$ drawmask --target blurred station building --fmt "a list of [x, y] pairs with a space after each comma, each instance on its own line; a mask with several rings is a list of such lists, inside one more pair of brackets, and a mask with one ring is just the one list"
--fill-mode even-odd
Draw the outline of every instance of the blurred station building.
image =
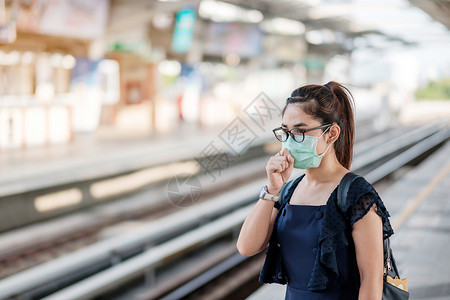
[[[228, 123], [253, 99], [262, 92], [281, 105], [289, 92], [303, 83], [323, 83], [330, 80], [351, 84], [357, 101], [357, 118], [370, 120], [380, 127], [397, 119], [402, 106], [414, 100], [414, 90], [430, 81], [450, 75], [448, 1], [334, 1], [328, 0], [250, 1], [234, 0], [224, 1], [206, 0], [200, 1], [90, 0], [3, 0], [0, 4], [0, 150], [6, 151], [71, 142], [77, 134], [120, 134], [127, 136], [170, 133], [183, 128], [210, 128]], [[422, 57], [414, 51], [423, 47]]]

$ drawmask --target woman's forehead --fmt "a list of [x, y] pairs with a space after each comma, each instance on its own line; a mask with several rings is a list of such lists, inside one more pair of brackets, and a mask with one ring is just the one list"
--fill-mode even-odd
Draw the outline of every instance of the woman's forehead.
[[282, 120], [282, 124], [290, 127], [299, 126], [309, 126], [319, 124], [320, 126], [320, 122], [312, 117], [312, 116], [305, 113], [301, 106], [297, 105], [288, 105], [284, 113]]

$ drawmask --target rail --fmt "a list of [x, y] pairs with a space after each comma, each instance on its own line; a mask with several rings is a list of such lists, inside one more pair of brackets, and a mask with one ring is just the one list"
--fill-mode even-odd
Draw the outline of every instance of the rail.
[[[85, 290], [87, 298], [93, 291], [93, 286], [98, 287], [102, 292], [120, 282], [126, 281], [128, 269], [119, 265], [128, 266], [127, 262], [132, 261], [138, 256], [146, 262], [150, 262], [149, 254], [156, 256], [152, 249], [168, 249], [157, 247], [168, 245], [173, 241], [185, 241], [183, 250], [197, 245], [200, 241], [191, 244], [189, 240], [181, 238], [208, 226], [212, 224], [221, 224], [227, 228], [223, 223], [213, 223], [226, 217], [224, 217], [188, 232], [180, 233], [182, 229], [188, 230], [197, 225], [199, 220], [212, 219], [235, 209], [256, 200], [255, 192], [267, 180], [258, 180], [235, 190], [223, 194], [212, 200], [181, 211], [157, 221], [148, 223], [145, 227], [131, 235], [126, 234], [122, 236], [101, 242], [47, 263], [35, 267], [4, 279], [0, 281], [0, 298], [14, 297], [43, 285], [54, 283], [65, 276], [102, 261], [110, 261], [120, 253], [125, 252], [137, 247], [150, 244], [154, 241], [168, 235], [183, 234], [160, 245], [153, 246], [151, 249], [89, 277], [52, 295], [72, 295], [75, 285], [80, 289], [76, 294], [82, 298], [81, 292]], [[386, 147], [379, 145], [378, 149], [368, 150], [365, 155], [373, 151], [377, 151], [372, 160], [360, 159], [359, 168], [369, 165], [410, 145], [411, 149], [403, 152], [404, 157], [396, 161], [392, 159], [365, 175], [367, 180], [372, 183], [393, 172], [393, 167], [383, 167], [394, 161], [397, 168], [448, 139], [450, 130], [444, 129], [437, 133], [436, 127], [427, 126], [408, 133], [407, 137], [412, 138], [415, 142], [423, 140], [415, 146], [404, 137], [399, 137], [399, 147], [392, 147], [395, 140], [390, 140], [386, 143]], [[124, 270], [124, 277], [122, 281], [111, 275], [118, 276], [121, 275], [109, 270]], [[116, 283], [112, 285], [107, 283], [109, 277]], [[155, 265], [149, 264], [147, 269]], [[230, 214], [237, 214], [236, 210]], [[167, 259], [172, 256], [168, 254]], [[157, 259], [162, 259], [159, 255]], [[131, 262], [129, 266], [134, 266]], [[421, 138], [417, 137], [419, 133]]]

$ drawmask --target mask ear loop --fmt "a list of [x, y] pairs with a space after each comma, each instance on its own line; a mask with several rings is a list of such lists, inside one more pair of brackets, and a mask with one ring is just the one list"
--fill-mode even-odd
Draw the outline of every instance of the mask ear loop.
[[[317, 147], [318, 141], [320, 138], [321, 137], [326, 133], [327, 130], [328, 132], [329, 127], [330, 129], [332, 125], [330, 125], [317, 139], [315, 152], [316, 152], [317, 155]], [[332, 144], [333, 143], [330, 143], [322, 154], [316, 156], [320, 157], [323, 157], [326, 153]]]
[[326, 153], [332, 144], [329, 144], [324, 152], [320, 155], [317, 156], [319, 157], [323, 157]]

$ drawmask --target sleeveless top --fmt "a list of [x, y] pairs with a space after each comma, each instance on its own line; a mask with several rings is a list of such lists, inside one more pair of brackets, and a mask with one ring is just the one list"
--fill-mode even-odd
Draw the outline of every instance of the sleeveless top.
[[[273, 283], [288, 284], [288, 292], [298, 290], [302, 293], [306, 291], [348, 293], [353, 294], [359, 285], [359, 273], [356, 263], [356, 256], [351, 232], [354, 224], [364, 216], [373, 205], [377, 205], [377, 214], [381, 217], [383, 225], [383, 237], [386, 238], [392, 235], [393, 231], [388, 218], [389, 214], [379, 196], [370, 184], [362, 177], [356, 179], [350, 186], [347, 197], [348, 216], [344, 216], [337, 206], [337, 188], [333, 191], [325, 205], [317, 207], [290, 205], [289, 201], [297, 185], [305, 175], [301, 175], [297, 179], [287, 182], [280, 193], [280, 201], [273, 206], [279, 210], [277, 215], [267, 251], [265, 261], [261, 271], [259, 281], [265, 283]], [[296, 252], [306, 253], [306, 257], [300, 257]], [[302, 217], [306, 217], [304, 221], [296, 221]], [[321, 299], [329, 299], [322, 296], [326, 294], [320, 294]], [[309, 293], [312, 298], [303, 297], [307, 299], [316, 299]], [[330, 299], [340, 299], [335, 297]], [[297, 267], [300, 263], [301, 267]]]
[[293, 205], [287, 203], [282, 212], [276, 228], [279, 241], [282, 259], [285, 265], [288, 282], [286, 293], [286, 299], [293, 299], [312, 300], [319, 299], [323, 300], [342, 299], [358, 299], [359, 275], [354, 246], [350, 245], [337, 251], [337, 261], [340, 274], [338, 287], [329, 288], [325, 291], [309, 291], [307, 288], [315, 259], [319, 240], [319, 236], [326, 205], [317, 206], [307, 205]]

